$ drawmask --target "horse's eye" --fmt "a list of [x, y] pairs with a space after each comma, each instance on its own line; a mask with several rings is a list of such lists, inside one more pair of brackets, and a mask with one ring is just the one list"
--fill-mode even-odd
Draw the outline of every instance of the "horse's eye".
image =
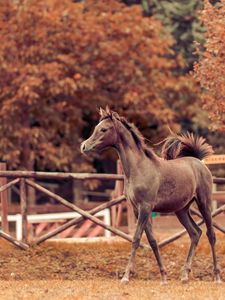
[[100, 131], [104, 133], [105, 132], [108, 130], [105, 128], [101, 128], [101, 130]]

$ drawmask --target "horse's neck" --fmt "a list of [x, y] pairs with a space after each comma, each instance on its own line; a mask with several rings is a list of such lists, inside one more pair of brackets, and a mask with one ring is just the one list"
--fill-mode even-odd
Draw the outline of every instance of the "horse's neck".
[[135, 170], [135, 166], [137, 163], [136, 155], [135, 154], [132, 150], [132, 149], [127, 147], [122, 144], [120, 144], [119, 148], [118, 146], [118, 151], [119, 157], [121, 161], [123, 168], [124, 174], [128, 179]]
[[121, 161], [123, 168], [124, 173], [127, 179], [134, 176], [135, 174], [139, 172], [137, 166], [146, 159], [149, 160], [142, 149], [139, 149], [130, 133], [126, 131], [126, 134], [123, 134], [122, 138], [121, 138], [119, 143], [117, 146], [117, 151]]

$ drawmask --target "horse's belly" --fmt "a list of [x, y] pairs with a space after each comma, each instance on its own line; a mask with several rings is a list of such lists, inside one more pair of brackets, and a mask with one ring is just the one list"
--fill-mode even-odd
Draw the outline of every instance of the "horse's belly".
[[159, 193], [157, 197], [155, 207], [154, 205], [154, 210], [158, 212], [166, 212], [164, 213], [170, 212], [174, 212], [178, 211], [182, 209], [186, 206], [188, 205], [188, 203], [192, 202], [196, 195], [195, 194], [195, 189], [190, 187], [189, 191], [188, 191], [184, 189], [183, 192], [181, 189], [179, 192], [176, 190], [169, 190], [168, 189], [166, 193]]
[[162, 199], [157, 199], [156, 204], [153, 209], [153, 210], [157, 212], [166, 213], [175, 212], [180, 210], [184, 208], [193, 198], [194, 197], [190, 197], [186, 198], [178, 198], [170, 199], [172, 198], [166, 199], [168, 198]]

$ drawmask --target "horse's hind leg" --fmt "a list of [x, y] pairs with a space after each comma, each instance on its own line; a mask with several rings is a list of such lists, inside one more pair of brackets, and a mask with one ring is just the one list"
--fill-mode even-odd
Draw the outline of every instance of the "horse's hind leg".
[[216, 255], [215, 246], [216, 242], [216, 238], [214, 230], [212, 223], [212, 219], [210, 205], [211, 201], [207, 202], [205, 202], [199, 201], [202, 199], [198, 199], [197, 202], [199, 210], [201, 213], [206, 225], [207, 229], [207, 235], [209, 242], [211, 246], [213, 260], [214, 272], [214, 277], [216, 282], [220, 283], [221, 281], [220, 274], [220, 270], [217, 259]]
[[160, 270], [161, 276], [161, 282], [162, 284], [166, 283], [167, 280], [166, 275], [166, 271], [164, 266], [162, 262], [161, 256], [159, 251], [157, 243], [153, 235], [152, 230], [152, 225], [149, 219], [148, 221], [145, 230], [146, 235], [149, 243], [152, 249], [158, 264]]
[[202, 232], [201, 230], [194, 221], [191, 216], [189, 211], [189, 207], [186, 208], [176, 213], [177, 216], [182, 225], [185, 227], [190, 237], [191, 241], [191, 243], [186, 261], [184, 268], [182, 272], [182, 276], [181, 278], [182, 282], [187, 282], [189, 278], [189, 274], [191, 271], [191, 267], [193, 258], [195, 251], [196, 248]]

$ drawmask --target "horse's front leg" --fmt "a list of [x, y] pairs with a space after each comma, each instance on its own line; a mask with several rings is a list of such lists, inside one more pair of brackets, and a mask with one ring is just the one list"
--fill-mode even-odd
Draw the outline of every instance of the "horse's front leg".
[[136, 251], [138, 248], [140, 244], [141, 237], [145, 228], [147, 222], [149, 217], [150, 209], [146, 207], [142, 206], [144, 207], [140, 207], [138, 214], [138, 218], [137, 225], [133, 239], [131, 253], [125, 272], [123, 277], [121, 280], [122, 283], [128, 283], [129, 281], [130, 274], [134, 269], [135, 257]]

